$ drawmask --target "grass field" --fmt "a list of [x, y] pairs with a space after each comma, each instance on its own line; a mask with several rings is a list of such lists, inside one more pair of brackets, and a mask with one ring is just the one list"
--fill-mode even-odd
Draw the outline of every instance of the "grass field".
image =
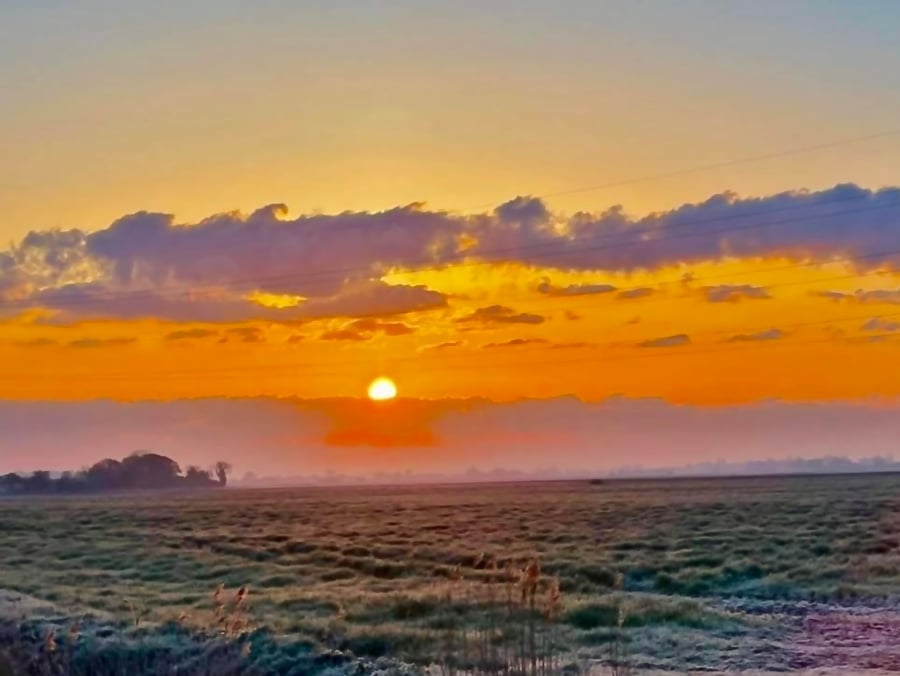
[[238, 490], [0, 501], [0, 589], [5, 590], [4, 612], [21, 623], [80, 621], [99, 635], [115, 627], [133, 638], [150, 637], [163, 626], [187, 635], [215, 624], [215, 587], [224, 584], [228, 595], [247, 584], [246, 630], [265, 631], [265, 647], [255, 646], [252, 656], [261, 672], [290, 673], [290, 659], [337, 649], [373, 659], [387, 654], [419, 665], [438, 660], [447, 648], [447, 636], [465, 623], [481, 627], [490, 615], [488, 599], [503, 604], [503, 572], [510, 564], [519, 570], [535, 557], [542, 568], [538, 605], [554, 579], [562, 592], [551, 634], [562, 664], [600, 664], [617, 645], [635, 670], [842, 668], [860, 670], [893, 664], [900, 631], [895, 613], [900, 585], [900, 475], [848, 476], [589, 483], [585, 482], [434, 487]]

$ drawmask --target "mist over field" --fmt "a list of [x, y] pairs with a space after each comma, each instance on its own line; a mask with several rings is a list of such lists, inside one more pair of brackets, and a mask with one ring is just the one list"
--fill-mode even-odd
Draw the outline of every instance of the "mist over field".
[[900, 437], [900, 406], [894, 401], [830, 402], [797, 403], [773, 401], [711, 408], [671, 404], [659, 399], [611, 398], [594, 403], [570, 397], [502, 403], [478, 399], [450, 400], [397, 400], [383, 404], [351, 399], [204, 399], [163, 402], [0, 402], [0, 471], [76, 470], [103, 457], [116, 457], [144, 448], [177, 458], [183, 464], [207, 467], [224, 458], [234, 465], [237, 480], [248, 472], [260, 477], [307, 477], [314, 481], [384, 477], [461, 478], [516, 478], [588, 477], [597, 474], [704, 474], [889, 469]]

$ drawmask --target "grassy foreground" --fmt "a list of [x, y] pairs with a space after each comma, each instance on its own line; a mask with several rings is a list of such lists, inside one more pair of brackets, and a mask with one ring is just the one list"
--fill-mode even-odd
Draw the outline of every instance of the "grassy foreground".
[[[475, 662], [516, 664], [522, 653], [536, 653], [547, 671], [611, 661], [620, 650], [637, 669], [780, 668], [794, 659], [770, 639], [784, 635], [783, 616], [755, 612], [766, 604], [833, 604], [892, 607], [900, 578], [898, 539], [900, 477], [874, 476], [654, 482], [567, 483], [454, 487], [226, 491], [213, 494], [158, 493], [117, 496], [4, 500], [0, 514], [0, 587], [29, 601], [12, 604], [4, 622], [4, 636], [18, 636], [17, 645], [41, 646], [51, 628], [62, 652], [71, 622], [81, 621], [76, 659], [149, 651], [163, 660], [178, 659], [181, 674], [208, 658], [222, 674], [224, 661], [234, 660], [239, 673], [350, 673], [359, 660], [379, 660], [458, 671]], [[247, 620], [238, 641], [223, 641], [216, 621], [218, 585], [232, 594], [249, 587]], [[521, 576], [533, 559], [541, 566], [533, 597], [521, 597]]]

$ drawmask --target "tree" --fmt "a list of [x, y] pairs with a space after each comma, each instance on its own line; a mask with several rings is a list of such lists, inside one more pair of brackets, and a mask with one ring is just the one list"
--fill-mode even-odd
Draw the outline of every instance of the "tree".
[[54, 483], [51, 477], [51, 472], [44, 470], [37, 470], [25, 479], [27, 491], [37, 493], [51, 492]]
[[122, 460], [122, 467], [125, 487], [132, 488], [167, 488], [176, 486], [181, 476], [181, 470], [178, 464], [170, 458], [158, 454], [137, 452]]
[[[136, 452], [121, 461], [108, 458], [76, 473], [65, 471], [55, 480], [48, 471], [36, 471], [27, 477], [12, 473], [0, 476], [0, 493], [73, 493], [77, 492], [138, 489], [164, 489], [181, 487], [200, 488], [223, 487], [227, 484], [227, 474], [233, 469], [227, 462], [218, 462], [210, 472], [193, 465], [189, 467], [183, 477], [179, 464], [167, 456], [146, 452]], [[211, 477], [214, 471], [217, 478]]]
[[24, 479], [19, 475], [15, 473], [8, 473], [0, 478], [0, 492], [11, 493], [23, 492], [25, 485]]
[[185, 475], [185, 483], [191, 486], [208, 486], [214, 483], [209, 472], [201, 469], [197, 465], [192, 465], [187, 468]]
[[70, 493], [82, 491], [86, 485], [85, 477], [80, 474], [77, 475], [70, 471], [67, 471], [62, 473], [58, 480], [55, 482], [56, 486], [56, 491], [62, 493]]
[[218, 461], [215, 465], [214, 470], [218, 478], [219, 484], [224, 488], [227, 484], [227, 475], [232, 469], [232, 465], [223, 461]]
[[85, 479], [89, 489], [94, 490], [109, 490], [123, 487], [124, 482], [123, 478], [124, 476], [122, 463], [118, 460], [107, 458], [96, 463], [89, 468], [85, 473]]

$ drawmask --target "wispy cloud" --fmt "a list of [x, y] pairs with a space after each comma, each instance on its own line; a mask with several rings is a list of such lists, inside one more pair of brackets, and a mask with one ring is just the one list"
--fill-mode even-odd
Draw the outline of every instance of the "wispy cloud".
[[400, 322], [387, 322], [371, 318], [364, 318], [352, 322], [347, 326], [352, 330], [370, 333], [375, 333], [380, 332], [389, 336], [397, 336], [410, 334], [415, 332], [415, 328], [404, 323]]
[[35, 338], [30, 340], [19, 341], [14, 343], [17, 347], [36, 348], [55, 346], [58, 345], [58, 341], [47, 338]]
[[325, 331], [321, 334], [319, 339], [331, 341], [366, 341], [371, 338], [371, 334], [351, 329], [337, 329]]
[[549, 342], [545, 339], [537, 338], [516, 338], [503, 342], [495, 342], [486, 344], [481, 347], [488, 349], [517, 347], [540, 344], [545, 344]]
[[213, 337], [219, 335], [219, 331], [215, 330], [199, 328], [193, 328], [191, 329], [182, 329], [171, 332], [165, 335], [165, 340], [169, 341], [173, 341], [193, 340]]
[[863, 324], [860, 330], [874, 332], [894, 332], [900, 330], [900, 322], [895, 321], [891, 321], [876, 317], [874, 317]]
[[737, 302], [744, 300], [757, 300], [770, 299], [771, 297], [765, 288], [748, 284], [732, 285], [724, 284], [726, 285], [708, 286], [703, 288], [703, 292], [707, 301], [712, 303]]
[[447, 307], [447, 296], [422, 285], [389, 284], [376, 280], [347, 285], [333, 296], [309, 300], [297, 310], [297, 314], [304, 317], [364, 317], [375, 316], [384, 317]]
[[353, 321], [338, 329], [330, 330], [322, 333], [320, 337], [325, 340], [339, 340], [362, 341], [368, 340], [380, 333], [389, 336], [400, 336], [413, 333], [416, 329], [401, 322], [386, 322], [370, 317]]
[[649, 339], [638, 343], [638, 347], [650, 348], [673, 347], [677, 347], [689, 345], [691, 341], [689, 336], [685, 334], [677, 334], [653, 339]]
[[886, 289], [864, 290], [860, 289], [853, 292], [848, 292], [832, 290], [822, 291], [813, 291], [812, 295], [824, 298], [838, 302], [843, 301], [878, 304], [900, 304], [900, 289]]
[[546, 278], [537, 287], [537, 291], [542, 294], [552, 297], [565, 297], [589, 295], [604, 294], [610, 293], [616, 291], [617, 287], [606, 283], [586, 284], [571, 284], [564, 286], [557, 286], [553, 284]]
[[747, 334], [739, 334], [732, 336], [725, 341], [727, 342], [747, 342], [768, 341], [779, 340], [785, 336], [784, 332], [775, 328]]
[[264, 341], [265, 333], [258, 327], [233, 327], [226, 330], [226, 337], [222, 340], [227, 340], [233, 337], [244, 343], [259, 343]]
[[512, 308], [501, 305], [494, 305], [480, 308], [470, 314], [455, 320], [459, 323], [509, 324], [541, 324], [545, 322], [546, 318], [541, 315], [531, 313], [517, 312]]
[[551, 349], [578, 349], [594, 347], [595, 345], [591, 343], [585, 342], [578, 341], [574, 342], [569, 342], [555, 343], [551, 345]]
[[438, 351], [450, 349], [459, 347], [463, 345], [463, 341], [455, 340], [453, 341], [446, 341], [441, 343], [430, 345], [424, 346], [421, 351]]
[[76, 348], [101, 348], [123, 346], [134, 344], [137, 338], [129, 337], [123, 337], [121, 338], [110, 338], [106, 339], [92, 338], [85, 338], [71, 341], [66, 345]]
[[639, 287], [621, 291], [617, 294], [617, 298], [621, 300], [629, 300], [641, 298], [653, 295], [656, 291], [655, 289], [648, 287]]

